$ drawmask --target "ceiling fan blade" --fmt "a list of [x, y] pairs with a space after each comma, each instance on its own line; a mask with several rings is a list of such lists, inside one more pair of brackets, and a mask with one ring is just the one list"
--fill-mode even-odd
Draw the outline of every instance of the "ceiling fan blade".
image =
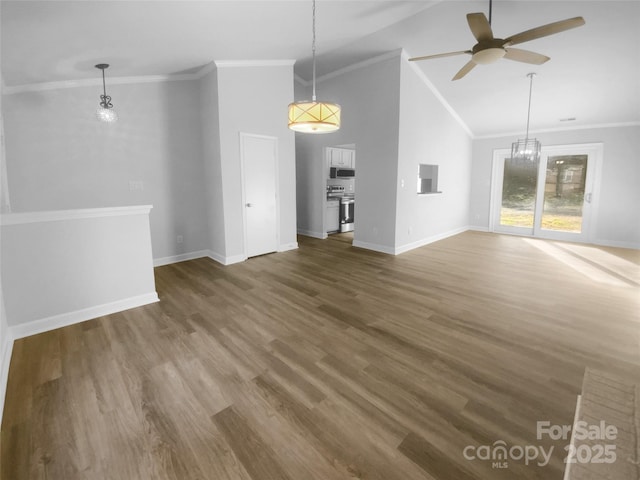
[[454, 56], [464, 54], [472, 54], [472, 50], [468, 50], [464, 51], [461, 51], [451, 52], [439, 54], [424, 56], [416, 57], [409, 58], [409, 61], [416, 61], [445, 57]]
[[511, 36], [505, 40], [504, 46], [508, 46], [526, 42], [539, 38], [555, 34], [584, 25], [585, 21], [581, 16], [572, 18], [552, 23], [525, 31]]
[[479, 42], [493, 39], [493, 35], [491, 27], [486, 17], [483, 13], [471, 13], [467, 15], [467, 19], [470, 29], [474, 36]]
[[452, 79], [453, 80], [457, 80], [462, 78], [463, 77], [473, 69], [476, 65], [476, 63], [472, 61], [469, 61], [468, 63], [464, 65]]
[[512, 48], [506, 48], [506, 53], [503, 58], [520, 62], [539, 65], [547, 62], [551, 58], [544, 55], [529, 51], [520, 49]]

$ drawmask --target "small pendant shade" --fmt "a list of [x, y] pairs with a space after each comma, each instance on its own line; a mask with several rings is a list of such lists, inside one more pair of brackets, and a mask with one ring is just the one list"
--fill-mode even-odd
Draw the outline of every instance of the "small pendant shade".
[[100, 121], [108, 123], [112, 123], [117, 121], [118, 117], [116, 111], [112, 108], [106, 108], [98, 104], [96, 111], [96, 116]]
[[110, 66], [107, 64], [98, 64], [94, 67], [102, 71], [103, 89], [103, 94], [99, 96], [101, 100], [96, 110], [96, 116], [100, 121], [108, 123], [113, 123], [117, 121], [118, 117], [116, 111], [115, 111], [111, 102], [111, 97], [106, 94], [105, 69]]
[[288, 127], [296, 132], [316, 134], [329, 133], [337, 131], [340, 127], [341, 116], [341, 108], [338, 104], [326, 102], [321, 102], [316, 100], [316, 38], [315, 21], [316, 17], [315, 0], [312, 1], [312, 64], [313, 68], [312, 77], [312, 99], [291, 103], [288, 108]]

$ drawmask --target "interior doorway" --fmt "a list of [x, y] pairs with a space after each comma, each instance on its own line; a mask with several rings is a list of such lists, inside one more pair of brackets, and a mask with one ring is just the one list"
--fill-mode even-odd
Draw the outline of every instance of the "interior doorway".
[[277, 154], [278, 139], [274, 137], [244, 133], [240, 133], [240, 140], [241, 164], [243, 189], [242, 194], [245, 249], [245, 256], [251, 257], [277, 251], [279, 242], [279, 226]]
[[[324, 175], [326, 187], [324, 190], [322, 202], [324, 213], [323, 235], [343, 235], [344, 239], [353, 240], [353, 232], [355, 228], [356, 206], [356, 153], [355, 144], [344, 144], [324, 148]], [[344, 235], [350, 231], [351, 235]]]
[[571, 145], [543, 147], [539, 162], [510, 158], [510, 150], [494, 150], [491, 204], [491, 231], [559, 240], [588, 242], [598, 197], [595, 193], [602, 156], [602, 144]]

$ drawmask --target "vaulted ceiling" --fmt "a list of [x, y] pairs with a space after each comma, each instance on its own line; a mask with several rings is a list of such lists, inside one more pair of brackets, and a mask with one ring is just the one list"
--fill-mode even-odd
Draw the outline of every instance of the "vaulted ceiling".
[[[295, 72], [303, 79], [311, 78], [311, 1], [300, 0], [280, 1], [109, 1], [2, 1], [0, 5], [2, 79], [6, 87], [97, 78], [96, 63], [110, 63], [109, 76], [124, 77], [194, 72], [214, 60], [296, 60]], [[497, 37], [505, 37], [543, 24], [582, 15], [587, 25], [517, 46], [551, 56], [550, 62], [537, 66], [502, 59], [493, 65], [479, 66], [460, 81], [450, 80], [469, 58], [461, 56], [424, 61], [416, 64], [476, 137], [517, 133], [525, 129], [529, 84], [527, 73], [535, 72], [530, 126], [534, 131], [605, 125], [640, 124], [640, 4], [638, 0], [587, 1], [495, 0], [492, 11], [492, 28]], [[482, 12], [488, 15], [489, 1], [339, 1], [317, 0], [317, 61], [319, 77], [358, 62], [402, 47], [411, 56], [470, 49], [475, 42], [466, 21], [466, 13]]]

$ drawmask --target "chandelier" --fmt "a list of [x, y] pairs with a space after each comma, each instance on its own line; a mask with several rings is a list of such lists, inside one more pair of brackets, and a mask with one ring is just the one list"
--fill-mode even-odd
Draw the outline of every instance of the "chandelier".
[[512, 143], [511, 156], [512, 159], [525, 160], [533, 162], [537, 162], [539, 160], [541, 151], [541, 144], [536, 138], [529, 138], [529, 126], [530, 122], [531, 100], [532, 87], [533, 77], [537, 74], [533, 73], [526, 74], [530, 79], [529, 99], [528, 108], [527, 119], [526, 134], [524, 139], [519, 139], [515, 142]]

